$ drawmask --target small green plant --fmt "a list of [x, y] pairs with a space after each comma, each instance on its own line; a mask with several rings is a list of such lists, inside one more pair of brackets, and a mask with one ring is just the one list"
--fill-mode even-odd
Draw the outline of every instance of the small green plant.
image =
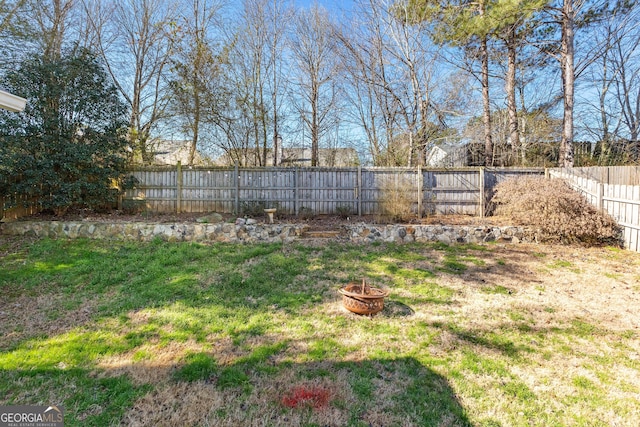
[[298, 211], [298, 215], [300, 219], [307, 220], [312, 219], [315, 215], [312, 209], [304, 206], [301, 206]]
[[255, 217], [253, 216], [258, 216], [264, 213], [264, 209], [266, 208], [264, 201], [243, 201], [240, 205], [240, 214], [246, 216]]
[[342, 218], [345, 219], [353, 215], [353, 211], [350, 205], [338, 205], [336, 208], [336, 214]]
[[122, 211], [126, 214], [133, 215], [142, 214], [146, 209], [146, 204], [145, 200], [137, 199], [124, 199], [122, 202]]
[[508, 310], [507, 313], [510, 319], [513, 321], [517, 322], [526, 320], [526, 317], [520, 312], [513, 310]]
[[255, 201], [243, 201], [240, 206], [240, 211], [242, 215], [250, 217], [257, 217], [265, 215], [264, 209], [271, 208], [279, 209], [279, 202]]

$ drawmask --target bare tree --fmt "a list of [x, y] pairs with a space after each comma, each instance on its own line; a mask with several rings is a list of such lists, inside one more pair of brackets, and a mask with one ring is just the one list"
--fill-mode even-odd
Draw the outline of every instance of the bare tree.
[[339, 89], [337, 80], [339, 69], [339, 65], [336, 59], [336, 40], [334, 36], [333, 26], [325, 9], [313, 4], [310, 9], [299, 11], [295, 24], [295, 29], [291, 41], [292, 56], [298, 71], [295, 77], [295, 87], [294, 104], [310, 134], [311, 146], [311, 166], [319, 166], [319, 147], [322, 136], [332, 128], [332, 120], [335, 116]]
[[255, 142], [257, 165], [262, 166], [266, 165], [268, 139], [268, 122], [269, 116], [266, 104], [267, 100], [266, 87], [269, 77], [265, 69], [268, 45], [268, 29], [266, 25], [266, 14], [267, 2], [262, 0], [244, 0], [243, 5], [243, 21], [242, 32], [238, 34], [237, 48], [242, 51], [238, 52], [244, 60], [245, 76], [248, 92], [247, 107], [251, 115], [253, 128], [253, 137]]
[[118, 89], [128, 105], [130, 110], [129, 133], [130, 143], [143, 162], [149, 162], [152, 158], [150, 143], [151, 132], [165, 116], [168, 98], [165, 74], [172, 51], [172, 39], [171, 34], [175, 29], [173, 18], [175, 14], [175, 4], [160, 0], [128, 0], [112, 3], [105, 0], [85, 0], [86, 17], [90, 22], [95, 35], [96, 50], [102, 58]]
[[19, 60], [20, 54], [24, 47], [31, 26], [29, 21], [26, 16], [31, 15], [29, 5], [27, 0], [0, 0], [0, 61], [3, 63], [6, 70], [10, 69], [12, 62]]
[[[228, 46], [228, 62], [224, 66], [219, 86], [224, 88], [226, 95], [224, 108], [215, 125], [215, 131], [219, 136], [216, 140], [216, 146], [224, 152], [226, 161], [236, 162], [241, 165], [264, 166], [271, 160], [275, 166], [278, 162], [282, 147], [277, 147], [281, 138], [284, 109], [286, 105], [282, 100], [286, 87], [285, 83], [286, 45], [287, 28], [291, 11], [287, 1], [273, 0], [245, 0], [237, 15], [232, 18], [235, 25], [227, 25], [226, 42]], [[269, 147], [273, 147], [273, 157], [269, 156]]]
[[10, 69], [10, 62], [19, 62], [24, 55], [29, 52], [40, 52], [49, 60], [55, 60], [60, 57], [63, 46], [73, 46], [75, 41], [73, 33], [78, 25], [76, 0], [0, 0], [0, 52], [3, 64]]
[[0, 0], [0, 32], [6, 31], [10, 27], [14, 25], [14, 21], [18, 15], [20, 10], [25, 4], [27, 0]]
[[267, 15], [271, 29], [268, 37], [270, 38], [269, 49], [268, 67], [271, 75], [270, 89], [271, 93], [271, 100], [273, 136], [273, 165], [278, 166], [283, 147], [281, 145], [282, 138], [280, 134], [281, 122], [283, 121], [281, 96], [286, 90], [286, 79], [284, 75], [284, 65], [286, 57], [284, 53], [286, 47], [287, 37], [287, 28], [291, 22], [293, 15], [293, 10], [287, 1], [277, 0], [272, 0], [267, 9]]
[[366, 132], [375, 164], [400, 165], [424, 164], [426, 150], [444, 135], [446, 128], [446, 117], [453, 112], [454, 99], [459, 93], [455, 87], [446, 83], [438, 65], [439, 55], [430, 39], [427, 24], [421, 21], [415, 22], [411, 16], [412, 10], [408, 5], [384, 0], [363, 0], [359, 5], [357, 19], [338, 35], [343, 46], [341, 58], [350, 77], [348, 94], [352, 95], [352, 104]]
[[75, 10], [76, 0], [33, 0], [30, 6], [35, 34], [34, 35], [39, 50], [44, 53], [45, 58], [52, 60], [60, 58], [63, 45], [65, 42], [69, 42], [69, 32]]
[[[376, 98], [374, 82], [374, 75], [371, 53], [367, 48], [371, 45], [363, 46], [362, 41], [367, 39], [359, 33], [354, 35], [343, 29], [336, 34], [340, 41], [339, 55], [347, 77], [352, 82], [345, 91], [345, 95], [351, 105], [350, 114], [354, 122], [362, 128], [369, 143], [369, 152], [375, 164], [379, 164], [385, 142], [381, 128], [385, 116], [381, 114], [379, 105]], [[349, 31], [353, 31], [353, 27], [349, 27]]]
[[[586, 74], [587, 85], [592, 89], [590, 96], [582, 98], [587, 106], [589, 112], [595, 111], [597, 120], [587, 121], [584, 125], [588, 132], [596, 138], [599, 142], [596, 148], [596, 156], [599, 164], [607, 164], [610, 158], [612, 145], [617, 137], [621, 124], [620, 117], [621, 113], [616, 101], [614, 94], [619, 76], [617, 68], [614, 64], [615, 47], [618, 42], [619, 17], [613, 16], [592, 34], [596, 43], [606, 46], [601, 56], [591, 66]], [[596, 92], [597, 96], [593, 96], [592, 90]]]
[[640, 149], [638, 141], [640, 124], [640, 5], [632, 3], [628, 9], [614, 10], [605, 16], [602, 22], [592, 34], [592, 41], [603, 48], [601, 54], [588, 70], [588, 86], [597, 90], [597, 97], [590, 93], [582, 99], [587, 103], [591, 117], [597, 117], [598, 120], [589, 120], [585, 124], [590, 133], [596, 137], [598, 141], [596, 148], [597, 161], [602, 164], [624, 161], [637, 160]]
[[345, 94], [351, 105], [350, 114], [354, 116], [354, 120], [364, 131], [369, 143], [369, 152], [375, 165], [406, 164], [408, 155], [396, 156], [393, 149], [393, 141], [399, 127], [398, 106], [402, 104], [398, 94], [394, 91], [393, 82], [395, 74], [393, 65], [388, 57], [389, 39], [388, 28], [383, 17], [389, 13], [380, 0], [363, 0], [357, 4], [358, 12], [351, 21], [346, 22], [335, 34], [340, 42], [339, 50], [340, 60], [346, 76], [346, 85]]
[[226, 50], [211, 39], [221, 4], [204, 0], [190, 0], [182, 2], [180, 10], [182, 11], [177, 31], [175, 32], [174, 53], [172, 57], [171, 100], [170, 108], [175, 111], [184, 131], [190, 138], [188, 164], [193, 164], [203, 128], [210, 122], [217, 123], [224, 102], [219, 83], [220, 77], [226, 57]]
[[633, 145], [633, 157], [636, 161], [640, 159], [640, 141], [638, 140], [640, 132], [640, 24], [638, 20], [640, 16], [640, 7], [636, 4], [634, 11], [625, 16], [630, 20], [625, 20], [625, 27], [616, 39], [611, 57], [611, 65], [617, 77], [615, 81], [615, 98], [620, 107], [621, 115], [621, 124], [626, 128], [626, 134]]

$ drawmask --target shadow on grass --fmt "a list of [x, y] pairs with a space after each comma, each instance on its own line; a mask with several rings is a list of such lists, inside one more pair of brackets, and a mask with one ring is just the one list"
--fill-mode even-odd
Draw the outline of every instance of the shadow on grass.
[[[354, 246], [330, 245], [326, 248], [307, 248], [303, 246], [218, 244], [210, 246], [200, 244], [155, 242], [149, 243], [44, 240], [33, 243], [26, 257], [8, 268], [0, 283], [0, 289], [10, 289], [17, 294], [55, 295], [60, 304], [43, 309], [37, 304], [12, 305], [15, 297], [0, 302], [0, 311], [13, 320], [0, 327], [5, 334], [0, 350], [17, 349], [18, 342], [51, 333], [62, 334], [96, 321], [120, 321], [114, 328], [131, 328], [122, 347], [133, 348], [149, 340], [167, 341], [189, 337], [202, 341], [210, 334], [224, 332], [240, 343], [244, 338], [264, 334], [271, 315], [277, 312], [296, 315], [319, 303], [338, 301], [337, 289], [344, 280], [338, 277], [349, 264], [353, 269], [366, 272], [374, 260], [383, 259], [385, 268], [394, 260], [400, 262], [427, 262], [438, 251], [460, 260], [466, 266], [465, 280], [473, 280], [473, 270], [487, 270], [481, 262], [491, 256], [490, 248], [474, 245], [381, 245], [365, 250]], [[403, 286], [412, 293], [412, 297], [390, 296], [380, 317], [398, 318], [413, 316], [412, 303], [448, 304], [454, 294], [450, 288], [429, 282], [434, 273], [419, 269], [419, 280]], [[464, 331], [450, 327], [449, 332], [462, 341], [499, 351], [511, 357], [529, 350], [488, 331]], [[523, 277], [523, 270], [516, 264], [491, 266], [495, 273]], [[136, 326], [137, 315], [146, 316], [144, 328]], [[178, 332], [166, 332], [166, 324], [172, 324]], [[24, 312], [34, 309], [33, 315], [21, 316]], [[520, 257], [529, 255], [514, 249]]]
[[[448, 305], [453, 291], [429, 281], [437, 275], [429, 270], [435, 264], [449, 269], [448, 274], [464, 274], [464, 280], [476, 280], [472, 275], [485, 273], [492, 251], [473, 247], [424, 245], [378, 247], [374, 250], [335, 245], [328, 249], [266, 245], [245, 246], [154, 243], [149, 244], [46, 241], [34, 243], [34, 251], [9, 266], [0, 282], [0, 290], [11, 290], [11, 298], [0, 302], [0, 312], [16, 313], [30, 309], [28, 305], [12, 306], [25, 291], [41, 297], [56, 295], [64, 304], [13, 323], [4, 338], [12, 341], [10, 347], [0, 345], [0, 378], [0, 403], [64, 403], [69, 415], [68, 425], [108, 425], [120, 422], [126, 409], [137, 407], [141, 393], [149, 397], [150, 414], [181, 409], [191, 388], [224, 394], [220, 407], [209, 406], [199, 423], [215, 425], [232, 418], [241, 426], [265, 419], [265, 425], [287, 425], [286, 417], [306, 417], [306, 425], [470, 425], [465, 412], [446, 379], [412, 357], [385, 358], [388, 353], [374, 353], [381, 357], [365, 360], [341, 360], [358, 356], [357, 349], [343, 348], [326, 336], [311, 337], [291, 359], [280, 357], [289, 342], [255, 347], [255, 338], [298, 328], [298, 335], [313, 335], [318, 325], [317, 311], [308, 311], [313, 305], [338, 300], [337, 289], [348, 278], [345, 269], [400, 276], [407, 280], [403, 287], [417, 297], [391, 297], [380, 317], [400, 318], [413, 316], [412, 302]], [[163, 367], [176, 373], [166, 382], [153, 382], [137, 387], [129, 376], [112, 372], [112, 378], [102, 378], [103, 371], [92, 367], [103, 356], [134, 353], [130, 359], [150, 357], [143, 352], [163, 351], [169, 343], [191, 341], [206, 345], [216, 334], [251, 353], [230, 363], [218, 363], [219, 349], [186, 357], [182, 363]], [[475, 369], [496, 370], [504, 366], [474, 357], [474, 347], [486, 348], [513, 358], [533, 350], [501, 334], [516, 323], [494, 330], [467, 329], [436, 323], [416, 326], [420, 334], [429, 327], [441, 330], [469, 347], [465, 360]], [[325, 408], [344, 422], [336, 422], [308, 407], [288, 407], [280, 401], [297, 383], [326, 386], [333, 397]], [[384, 321], [359, 323], [350, 330], [396, 334], [398, 329]], [[491, 265], [492, 273], [522, 277], [526, 271], [512, 260], [510, 265]], [[566, 333], [587, 335], [594, 333], [588, 324], [575, 323]], [[87, 301], [95, 302], [86, 316], [71, 317]], [[437, 251], [445, 252], [447, 264], [428, 263]], [[281, 330], [282, 312], [296, 319]], [[334, 324], [348, 321], [336, 315], [323, 320]], [[157, 390], [175, 386], [175, 393], [162, 394]], [[424, 263], [424, 268], [409, 271], [413, 262]], [[143, 370], [134, 361], [128, 371]], [[521, 331], [527, 336], [545, 330]], [[154, 347], [139, 349], [150, 341]]]
[[134, 386], [126, 375], [111, 377], [101, 377], [89, 369], [71, 368], [73, 369], [39, 369], [17, 370], [0, 370], [0, 403], [4, 405], [64, 405], [64, 426], [97, 426], [117, 425], [119, 420], [137, 399], [154, 388], [150, 385]]
[[[198, 425], [266, 425], [381, 426], [396, 425], [419, 426], [471, 426], [464, 409], [446, 379], [412, 358], [374, 359], [359, 361], [323, 361], [303, 363], [273, 362], [272, 355], [240, 360], [227, 366], [218, 366], [215, 352], [188, 358], [183, 365], [169, 368], [175, 375], [163, 382], [134, 387], [126, 374], [110, 378], [108, 371], [103, 374], [79, 369], [63, 370], [3, 371], [2, 402], [9, 404], [61, 404], [65, 406], [65, 426], [138, 425], [173, 425], [166, 420], [188, 419]], [[136, 365], [128, 366], [129, 372], [135, 372]]]
[[386, 299], [384, 305], [384, 309], [377, 316], [393, 318], [409, 317], [415, 314], [415, 310], [408, 305], [396, 300], [392, 299]]
[[[531, 253], [530, 249], [520, 247], [516, 244], [511, 244], [505, 247], [491, 245], [459, 244], [451, 244], [437, 243], [429, 245], [435, 253], [439, 253], [442, 258], [439, 266], [435, 269], [441, 274], [452, 275], [470, 284], [484, 287], [495, 279], [507, 282], [518, 283], [525, 280], [529, 283], [535, 283], [539, 282], [529, 269], [527, 265], [529, 261], [536, 259], [536, 254]], [[506, 292], [517, 290], [507, 288]]]
[[[430, 325], [448, 333], [460, 341], [475, 346], [479, 346], [489, 350], [497, 351], [510, 358], [518, 358], [524, 353], [533, 353], [534, 349], [529, 346], [515, 343], [502, 333], [502, 328], [497, 328], [492, 330], [472, 329], [464, 329], [452, 324], [445, 325], [436, 321]], [[512, 325], [505, 325], [504, 329], [512, 328]]]

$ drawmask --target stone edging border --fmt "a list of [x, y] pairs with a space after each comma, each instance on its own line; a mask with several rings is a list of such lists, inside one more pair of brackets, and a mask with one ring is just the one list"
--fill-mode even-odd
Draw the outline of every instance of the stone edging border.
[[[258, 223], [249, 225], [228, 223], [214, 224], [188, 223], [114, 223], [79, 221], [62, 222], [58, 221], [17, 221], [1, 224], [0, 234], [19, 236], [30, 236], [56, 238], [77, 238], [144, 241], [149, 241], [158, 238], [164, 241], [198, 241], [251, 243], [256, 242], [290, 242], [304, 238], [309, 228], [307, 224], [289, 224], [285, 223], [269, 224]], [[433, 241], [447, 243], [479, 243], [496, 241], [516, 243], [536, 241], [534, 234], [524, 227], [416, 225], [393, 224], [389, 225], [376, 225], [361, 223], [341, 225], [335, 240], [357, 243], [388, 242], [426, 242]]]

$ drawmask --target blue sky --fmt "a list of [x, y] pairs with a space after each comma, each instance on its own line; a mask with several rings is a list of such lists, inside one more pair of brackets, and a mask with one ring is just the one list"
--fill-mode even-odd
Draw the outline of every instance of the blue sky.
[[316, 3], [322, 6], [328, 10], [334, 12], [339, 16], [341, 12], [348, 12], [353, 9], [354, 5], [354, 0], [295, 0], [296, 4], [302, 7], [306, 7], [314, 3]]

